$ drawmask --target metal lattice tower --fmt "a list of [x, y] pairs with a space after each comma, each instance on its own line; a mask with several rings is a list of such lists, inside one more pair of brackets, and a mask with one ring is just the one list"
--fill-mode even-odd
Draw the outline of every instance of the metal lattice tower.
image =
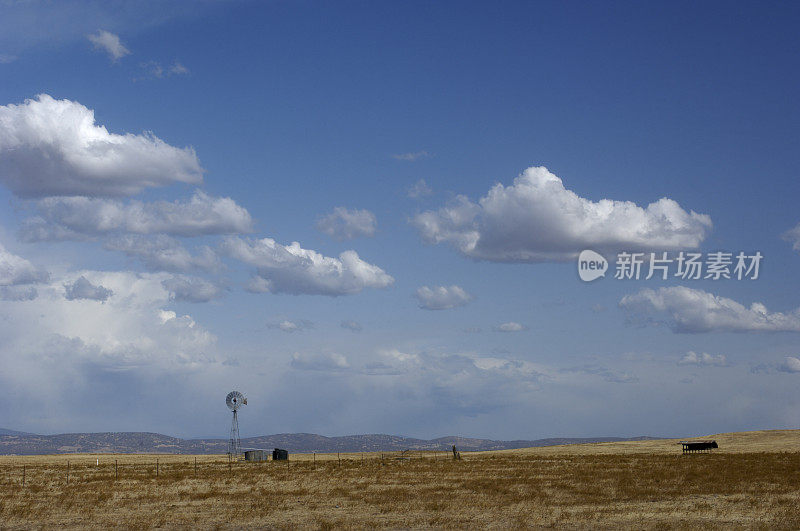
[[229, 457], [237, 458], [241, 452], [241, 445], [238, 420], [238, 411], [242, 406], [247, 405], [247, 400], [239, 391], [231, 391], [226, 398], [226, 404], [233, 414], [233, 418], [231, 426], [229, 442], [228, 443], [228, 453]]

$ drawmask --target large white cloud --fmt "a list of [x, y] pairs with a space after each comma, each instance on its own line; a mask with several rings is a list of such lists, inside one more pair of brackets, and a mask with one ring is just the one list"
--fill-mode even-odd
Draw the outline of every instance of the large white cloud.
[[[218, 349], [216, 337], [191, 317], [171, 310], [170, 293], [162, 284], [169, 274], [90, 271], [83, 270], [62, 274], [54, 272], [52, 281], [38, 286], [39, 296], [34, 299], [0, 303], [0, 389], [3, 400], [1, 417], [13, 425], [30, 427], [32, 431], [58, 431], [136, 430], [146, 426], [171, 433], [183, 429], [174, 424], [174, 417], [197, 414], [189, 400], [201, 402], [218, 390], [218, 382], [228, 371], [226, 353]], [[64, 286], [74, 286], [82, 276], [93, 286], [102, 286], [111, 292], [104, 302], [85, 298], [66, 299]], [[20, 414], [23, 407], [34, 415]], [[171, 424], [165, 417], [173, 417]]]
[[675, 333], [800, 331], [800, 308], [788, 313], [769, 312], [763, 303], [755, 302], [748, 308], [736, 301], [701, 290], [678, 286], [661, 288], [657, 290], [647, 289], [623, 297], [619, 304], [635, 318], [646, 321], [661, 318]]
[[70, 195], [109, 196], [122, 196], [135, 194], [146, 188], [168, 185], [174, 183], [201, 183], [203, 170], [192, 148], [178, 148], [170, 145], [149, 132], [141, 135], [109, 133], [104, 126], [95, 124], [94, 112], [76, 101], [56, 100], [45, 93], [18, 105], [12, 104], [0, 107], [0, 181], [20, 197], [36, 197]]
[[392, 284], [395, 280], [379, 267], [361, 260], [356, 252], [351, 250], [341, 253], [338, 258], [328, 257], [315, 251], [302, 248], [298, 242], [285, 246], [269, 238], [257, 240], [229, 237], [222, 243], [222, 248], [229, 256], [256, 267], [258, 278], [248, 287], [252, 291], [268, 291], [273, 293], [310, 294], [334, 296], [354, 294], [366, 288], [383, 288]]
[[368, 210], [364, 210], [354, 209], [350, 210], [343, 207], [336, 207], [333, 212], [319, 219], [316, 225], [318, 230], [326, 234], [339, 241], [361, 237], [369, 237], [374, 236], [377, 228], [377, 220], [375, 215]]
[[448, 242], [464, 255], [479, 259], [503, 262], [529, 262], [572, 260], [582, 249], [593, 249], [600, 252], [612, 252], [622, 250], [669, 250], [695, 248], [703, 241], [712, 225], [710, 216], [685, 211], [674, 200], [663, 198], [643, 208], [631, 202], [604, 199], [596, 202], [583, 198], [565, 188], [560, 178], [543, 167], [530, 167], [516, 178], [511, 186], [497, 184], [476, 203], [461, 195], [450, 204], [436, 211], [427, 211], [416, 215], [412, 220], [425, 242], [434, 244]]
[[[89, 361], [120, 369], [143, 364], [154, 364], [160, 366], [202, 363], [213, 357], [216, 338], [186, 315], [182, 317], [166, 309], [171, 299], [169, 290], [162, 283], [170, 278], [167, 274], [89, 271], [78, 271], [62, 276], [39, 288], [39, 297], [31, 301], [0, 302], [0, 315], [6, 316], [0, 325], [7, 348], [0, 349], [5, 356], [16, 350], [21, 355], [43, 355], [38, 348], [55, 337], [80, 344], [72, 354], [74, 363]], [[97, 293], [72, 294], [80, 296], [65, 297], [65, 286], [71, 287], [80, 286], [84, 280], [88, 286], [102, 287], [104, 303], [99, 303]]]
[[81, 239], [103, 235], [124, 233], [145, 234], [159, 233], [188, 237], [205, 235], [246, 233], [252, 230], [252, 219], [248, 211], [230, 198], [210, 196], [201, 191], [196, 191], [188, 201], [165, 201], [145, 202], [134, 200], [126, 203], [116, 200], [85, 197], [47, 197], [36, 202], [40, 215], [24, 222], [20, 235], [24, 241], [37, 241]]
[[414, 295], [417, 298], [420, 308], [431, 310], [440, 310], [453, 308], [466, 305], [472, 300], [472, 296], [462, 288], [456, 285], [450, 286], [435, 286], [432, 288], [425, 286], [418, 288]]

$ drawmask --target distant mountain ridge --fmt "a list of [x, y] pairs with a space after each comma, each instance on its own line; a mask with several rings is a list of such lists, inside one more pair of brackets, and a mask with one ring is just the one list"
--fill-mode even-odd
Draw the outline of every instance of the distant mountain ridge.
[[1, 428], [0, 429], [0, 436], [7, 435], [15, 435], [19, 436], [24, 435], [34, 435], [34, 434], [12, 430]]
[[[506, 441], [449, 436], [428, 440], [381, 434], [354, 435], [333, 437], [303, 433], [294, 433], [242, 438], [242, 447], [263, 449], [284, 448], [292, 452], [311, 453], [375, 451], [432, 450], [447, 451], [454, 445], [464, 451], [497, 450], [568, 444], [643, 440], [658, 439], [653, 437], [620, 438], [616, 437], [581, 438], [558, 438]], [[227, 439], [183, 439], [156, 433], [136, 432], [79, 433], [48, 435], [39, 435], [0, 429], [0, 455], [25, 455], [75, 453], [154, 453], [177, 454], [224, 454], [227, 449]]]

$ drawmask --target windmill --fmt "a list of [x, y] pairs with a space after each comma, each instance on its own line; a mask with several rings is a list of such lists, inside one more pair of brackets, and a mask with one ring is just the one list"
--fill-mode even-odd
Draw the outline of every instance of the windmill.
[[238, 457], [241, 451], [241, 446], [238, 422], [238, 411], [242, 406], [247, 405], [247, 400], [239, 391], [231, 391], [226, 398], [226, 406], [233, 412], [233, 416], [228, 447], [228, 457]]

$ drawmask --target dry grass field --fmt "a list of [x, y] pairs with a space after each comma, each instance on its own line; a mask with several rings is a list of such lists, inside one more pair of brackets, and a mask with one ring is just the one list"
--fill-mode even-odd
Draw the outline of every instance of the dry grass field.
[[466, 454], [456, 462], [443, 453], [418, 453], [399, 460], [397, 453], [335, 455], [292, 455], [290, 462], [229, 463], [225, 457], [197, 456], [198, 467], [195, 473], [194, 456], [138, 455], [77, 455], [0, 457], [0, 528], [58, 527], [193, 528], [273, 527], [278, 528], [390, 527], [497, 528], [519, 527], [684, 528], [800, 528], [800, 431], [767, 431], [713, 436], [721, 445], [713, 454], [682, 455], [676, 441], [647, 441], [627, 443], [607, 443]]

